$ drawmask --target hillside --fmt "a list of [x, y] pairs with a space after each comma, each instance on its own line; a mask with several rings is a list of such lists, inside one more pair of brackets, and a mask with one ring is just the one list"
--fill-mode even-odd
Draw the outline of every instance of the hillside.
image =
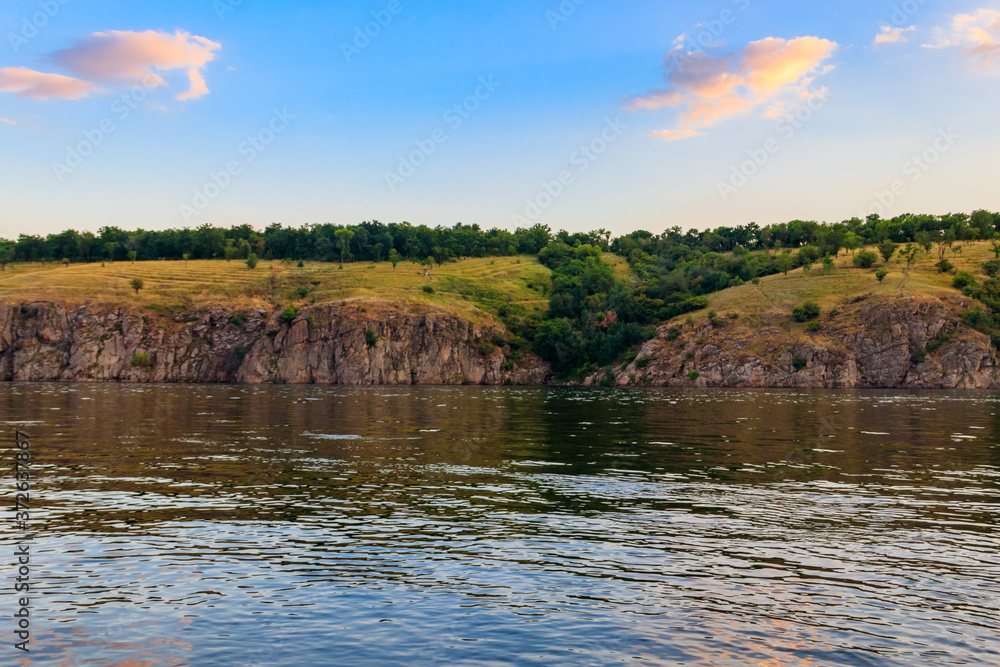
[[[808, 272], [801, 269], [762, 278], [758, 285], [749, 283], [710, 295], [708, 309], [674, 319], [659, 328], [656, 338], [644, 344], [630, 363], [590, 378], [590, 382], [684, 386], [952, 387], [974, 388], [1000, 385], [997, 356], [989, 337], [963, 324], [963, 313], [983, 307], [952, 286], [953, 274], [941, 273], [932, 265], [938, 261], [936, 249], [907, 269], [901, 260], [880, 261], [871, 269], [854, 268], [849, 252], [840, 254], [831, 273], [818, 264]], [[990, 243], [965, 243], [958, 253], [947, 252], [957, 269], [985, 279], [981, 265], [994, 257]], [[820, 305], [820, 316], [812, 327], [791, 317], [794, 309], [810, 300]], [[876, 278], [875, 270], [884, 267], [890, 272], [880, 284]]]
[[[73, 306], [84, 304], [100, 308], [124, 306], [151, 313], [182, 314], [210, 307], [225, 307], [240, 310], [255, 308], [270, 310], [291, 305], [302, 306], [339, 301], [385, 301], [402, 308], [436, 308], [475, 322], [487, 318], [503, 303], [520, 305], [530, 313], [546, 309], [548, 300], [541, 291], [549, 285], [549, 271], [531, 256], [461, 260], [428, 267], [403, 261], [394, 269], [390, 262], [337, 264], [308, 262], [300, 269], [292, 262], [263, 261], [252, 271], [242, 261], [206, 260], [97, 263], [64, 265], [55, 263], [11, 264], [0, 276], [0, 303], [50, 302]], [[145, 285], [137, 295], [130, 285], [132, 279], [141, 279]]]

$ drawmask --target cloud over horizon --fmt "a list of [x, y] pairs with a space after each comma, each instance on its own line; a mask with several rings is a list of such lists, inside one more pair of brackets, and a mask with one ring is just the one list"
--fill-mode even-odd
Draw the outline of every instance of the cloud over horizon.
[[220, 44], [180, 29], [171, 34], [161, 31], [148, 30], [143, 32], [121, 31], [96, 32], [82, 38], [69, 48], [55, 52], [46, 58], [46, 62], [66, 70], [75, 76], [42, 72], [25, 67], [11, 67], [0, 69], [0, 92], [12, 92], [23, 98], [41, 100], [59, 99], [78, 100], [102, 89], [99, 84], [140, 85], [150, 88], [170, 85], [161, 75], [176, 70], [184, 71], [189, 81], [189, 89], [174, 96], [180, 101], [197, 99], [210, 93], [203, 71], [222, 48]]
[[963, 55], [983, 66], [992, 67], [1000, 63], [1000, 10], [983, 8], [971, 14], [957, 14], [952, 17], [951, 25], [947, 28], [937, 28], [934, 32], [935, 42], [923, 46], [934, 49], [960, 47]]
[[678, 46], [666, 55], [664, 78], [668, 87], [627, 98], [623, 102], [623, 108], [630, 111], [653, 111], [665, 108], [679, 109], [678, 125], [674, 128], [658, 131], [653, 135], [670, 141], [704, 134], [703, 130], [733, 117], [752, 113], [761, 107], [766, 107], [764, 115], [771, 118], [780, 115], [791, 99], [807, 97], [809, 87], [817, 77], [832, 69], [832, 65], [824, 65], [838, 47], [837, 42], [809, 36], [789, 40], [771, 37], [752, 42], [739, 52], [716, 55], [701, 51], [685, 52], [683, 46]]
[[11, 92], [22, 98], [40, 100], [58, 99], [73, 100], [81, 99], [100, 89], [96, 84], [83, 80], [58, 74], [40, 72], [24, 67], [10, 67], [0, 69], [0, 92]]

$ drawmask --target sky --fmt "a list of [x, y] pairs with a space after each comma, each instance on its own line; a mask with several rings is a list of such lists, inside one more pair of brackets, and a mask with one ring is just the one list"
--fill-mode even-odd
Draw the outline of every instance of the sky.
[[573, 232], [606, 229], [616, 234], [804, 220], [832, 222], [861, 216], [1000, 210], [996, 156], [1000, 151], [1000, 1], [934, 2], [927, 0], [842, 0], [836, 3], [736, 0], [702, 2], [577, 0], [294, 2], [251, 0], [179, 0], [139, 3], [121, 0], [7, 0], [0, 12], [0, 237], [117, 227], [132, 229], [315, 223], [354, 224], [366, 220], [450, 226], [458, 222], [510, 229], [540, 224]]

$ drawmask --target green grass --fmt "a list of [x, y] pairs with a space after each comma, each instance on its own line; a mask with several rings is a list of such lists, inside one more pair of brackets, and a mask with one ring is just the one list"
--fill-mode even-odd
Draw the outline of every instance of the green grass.
[[[933, 265], [938, 262], [937, 246], [907, 270], [905, 264], [896, 257], [892, 258], [887, 266], [881, 259], [870, 269], [854, 268], [850, 253], [842, 252], [836, 259], [837, 269], [831, 273], [825, 272], [818, 262], [808, 274], [801, 269], [762, 278], [759, 287], [750, 283], [709, 295], [709, 308], [695, 315], [696, 320], [706, 320], [708, 311], [713, 309], [724, 315], [730, 313], [753, 316], [771, 316], [791, 313], [793, 308], [807, 301], [817, 301], [825, 314], [850, 299], [867, 294], [946, 297], [959, 295], [951, 285], [954, 274], [941, 274]], [[961, 254], [947, 251], [947, 257], [960, 270], [968, 271], [979, 279], [986, 278], [980, 267], [985, 261], [995, 258], [989, 242], [963, 242]], [[890, 273], [880, 284], [875, 275], [876, 269], [885, 267]]]
[[[60, 264], [12, 264], [0, 276], [0, 301], [8, 303], [44, 301], [105, 306], [130, 305], [164, 313], [183, 312], [199, 307], [225, 305], [240, 309], [256, 307], [268, 308], [336, 301], [362, 301], [385, 302], [412, 308], [435, 306], [474, 320], [495, 313], [501, 304], [517, 305], [532, 313], [548, 308], [548, 298], [542, 293], [548, 286], [550, 272], [530, 256], [463, 260], [429, 268], [409, 262], [401, 262], [394, 271], [390, 262], [345, 264], [309, 262], [301, 269], [289, 263], [263, 261], [252, 271], [241, 261], [210, 260], [131, 262], [76, 264], [65, 267]], [[135, 277], [143, 280], [145, 287], [137, 296], [129, 284]], [[434, 288], [431, 294], [422, 289], [427, 284]]]

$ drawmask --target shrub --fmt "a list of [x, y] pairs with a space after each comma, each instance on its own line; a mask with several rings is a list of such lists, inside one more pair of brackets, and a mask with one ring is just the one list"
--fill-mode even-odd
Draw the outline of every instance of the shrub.
[[943, 259], [934, 265], [941, 273], [948, 273], [955, 269], [955, 267], [948, 259]]
[[637, 369], [641, 370], [646, 368], [651, 363], [652, 359], [651, 357], [642, 357], [637, 359], [635, 363]]
[[432, 294], [435, 292], [434, 288], [429, 285], [425, 285], [421, 288], [425, 293]]
[[794, 309], [792, 314], [794, 319], [799, 322], [805, 322], [817, 319], [820, 315], [820, 306], [814, 302], [810, 301]]
[[245, 325], [247, 321], [246, 317], [241, 314], [237, 314], [230, 318], [228, 322], [228, 325], [237, 327], [241, 327]]
[[296, 306], [288, 306], [283, 312], [281, 316], [281, 320], [286, 323], [290, 323], [295, 320], [298, 315], [300, 311], [300, 308]]
[[296, 289], [297, 295], [303, 299], [309, 294], [309, 290], [306, 286], [301, 286]]
[[969, 272], [964, 271], [960, 271], [955, 274], [952, 283], [954, 287], [961, 290], [975, 283], [975, 280]]
[[986, 261], [982, 266], [983, 269], [986, 274], [991, 277], [996, 277], [1000, 272], [1000, 260], [994, 260]]
[[145, 352], [137, 352], [132, 356], [131, 363], [131, 367], [148, 367], [152, 365], [152, 361], [150, 355]]
[[255, 269], [258, 264], [258, 258], [256, 254], [251, 253], [246, 260], [246, 264], [249, 269]]
[[796, 371], [797, 372], [802, 371], [807, 366], [807, 362], [801, 355], [795, 354], [792, 360], [792, 364]]
[[992, 323], [992, 319], [988, 314], [977, 308], [976, 310], [966, 311], [963, 315], [963, 320], [965, 324], [975, 329], [982, 331], [989, 328]]
[[693, 360], [695, 357], [695, 353], [691, 351], [690, 351], [686, 353], [686, 359], [689, 360]]
[[502, 334], [498, 333], [494, 333], [492, 337], [492, 344], [497, 347], [503, 347], [506, 345], [506, 341]]
[[807, 331], [815, 333], [821, 330], [821, 323], [818, 321], [810, 321], [806, 327]]
[[948, 333], [942, 333], [934, 339], [927, 344], [926, 348], [927, 352], [932, 352], [950, 340], [952, 336]]
[[137, 296], [144, 287], [144, 281], [139, 278], [135, 278], [130, 281], [130, 286], [136, 293]]
[[681, 331], [678, 327], [674, 326], [669, 329], [667, 337], [668, 341], [675, 341], [680, 337]]
[[863, 268], [871, 268], [879, 260], [879, 255], [872, 251], [865, 250], [857, 253], [854, 257], [853, 261], [854, 265]]
[[759, 277], [754, 277], [753, 279], [752, 277], [751, 283], [756, 286], [760, 284], [760, 282], [761, 282]]
[[882, 283], [885, 278], [890, 273], [884, 269], [880, 269], [876, 271], [875, 275], [879, 283]]
[[297, 268], [304, 268], [304, 262], [301, 260], [300, 259], [297, 263]]
[[832, 272], [836, 269], [836, 265], [833, 259], [829, 255], [824, 258], [823, 263], [823, 269], [827, 272]]
[[237, 359], [242, 361], [247, 355], [248, 349], [243, 345], [237, 345], [234, 349], [234, 355]]
[[689, 381], [693, 382], [699, 379], [701, 374], [697, 371], [692, 371], [688, 376]]
[[376, 334], [373, 330], [369, 328], [365, 332], [365, 341], [368, 348], [374, 348], [377, 344], [378, 340]]

